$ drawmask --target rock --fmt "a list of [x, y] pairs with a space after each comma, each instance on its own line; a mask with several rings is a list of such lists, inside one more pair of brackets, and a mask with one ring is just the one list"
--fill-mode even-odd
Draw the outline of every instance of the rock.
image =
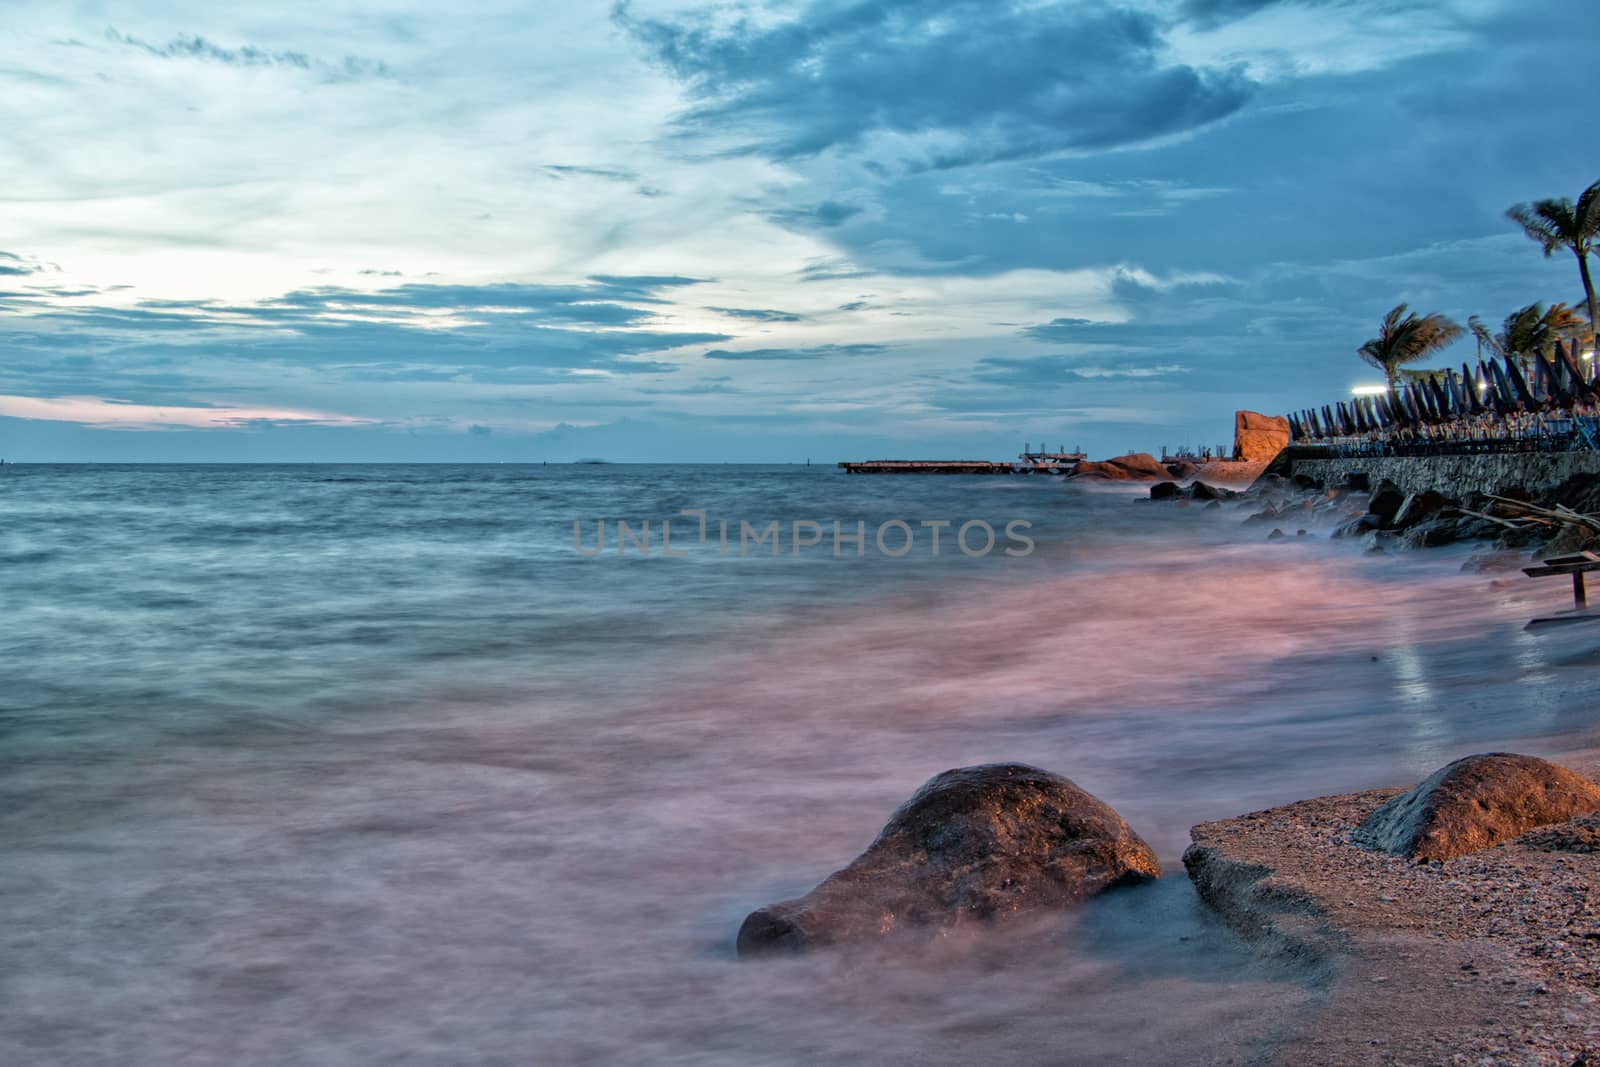
[[1505, 753], [1491, 753], [1465, 757], [1446, 766], [1410, 791], [1392, 799], [1372, 813], [1355, 832], [1352, 840], [1365, 847], [1421, 860], [1444, 860], [1496, 845], [1535, 828], [1600, 810], [1600, 785], [1555, 764], [1535, 757]]
[[1403, 529], [1421, 522], [1434, 515], [1451, 502], [1442, 493], [1429, 490], [1421, 493], [1407, 494], [1391, 521], [1396, 529]]
[[1467, 516], [1457, 521], [1457, 540], [1495, 539], [1505, 527], [1491, 521]]
[[1195, 464], [1185, 459], [1165, 464], [1165, 469], [1170, 476], [1176, 479], [1190, 478], [1199, 473], [1200, 468]]
[[1243, 461], [1271, 461], [1289, 444], [1290, 433], [1287, 418], [1268, 416], [1256, 412], [1240, 410], [1236, 412], [1236, 422], [1234, 452], [1235, 459]]
[[1545, 535], [1543, 529], [1536, 527], [1526, 527], [1518, 529], [1503, 528], [1496, 540], [1495, 547], [1499, 549], [1526, 549], [1538, 544], [1542, 541]]
[[1576, 525], [1568, 525], [1561, 528], [1541, 550], [1541, 555], [1548, 556], [1570, 555], [1595, 548], [1600, 542], [1600, 538], [1587, 528]]
[[1376, 517], [1381, 526], [1388, 527], [1405, 502], [1407, 497], [1393, 483], [1386, 480], [1373, 492], [1368, 509], [1368, 514]]
[[1155, 500], [1172, 499], [1184, 496], [1182, 488], [1177, 482], [1167, 481], [1154, 484], [1150, 490], [1150, 499]]
[[1059, 775], [1021, 764], [990, 764], [946, 771], [929, 780], [895, 812], [871, 846], [844, 869], [833, 874], [804, 897], [757, 910], [746, 918], [737, 936], [738, 953], [747, 955], [877, 939], [910, 928], [935, 931], [1034, 909], [1067, 907], [1111, 888], [1160, 877], [1156, 855], [1112, 808]]
[[1403, 544], [1408, 548], [1416, 549], [1441, 546], [1453, 543], [1458, 539], [1457, 525], [1454, 520], [1435, 517], [1411, 527], [1405, 531], [1401, 538]]
[[1378, 528], [1380, 521], [1376, 516], [1366, 514], [1346, 522], [1337, 527], [1333, 532], [1332, 536], [1337, 539], [1341, 538], [1360, 537]]
[[1079, 463], [1070, 477], [1075, 478], [1123, 481], [1170, 481], [1168, 471], [1149, 453], [1134, 453], [1102, 461], [1087, 461]]
[[1524, 562], [1520, 553], [1509, 551], [1491, 551], [1476, 553], [1467, 559], [1460, 567], [1462, 573], [1509, 573], [1520, 569]]
[[1276, 540], [1283, 539], [1287, 536], [1281, 528], [1274, 528], [1267, 536], [1267, 540]]
[[1231, 499], [1239, 495], [1237, 492], [1224, 488], [1212, 486], [1202, 481], [1196, 480], [1189, 488], [1188, 493], [1191, 498], [1197, 500], [1218, 500]]

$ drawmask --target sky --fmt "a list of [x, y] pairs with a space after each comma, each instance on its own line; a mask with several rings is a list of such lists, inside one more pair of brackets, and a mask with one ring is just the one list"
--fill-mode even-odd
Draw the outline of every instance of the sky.
[[1600, 176], [1593, 104], [1600, 7], [1585, 0], [882, 0], [519, 2], [120, 3], [6, 0], [0, 15], [0, 451], [8, 461], [528, 461], [817, 462], [877, 458], [1006, 458], [1040, 442], [1103, 454], [1229, 442], [1235, 408], [1278, 413], [1333, 401], [1378, 378], [1354, 354], [1393, 304], [1496, 322], [1525, 303], [1583, 300], [1573, 257], [1546, 258], [1503, 215], [1512, 203], [1577, 193]]

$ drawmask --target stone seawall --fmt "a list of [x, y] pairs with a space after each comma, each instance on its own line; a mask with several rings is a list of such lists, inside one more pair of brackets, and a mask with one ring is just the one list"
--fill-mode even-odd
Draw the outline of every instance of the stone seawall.
[[1343, 487], [1353, 475], [1365, 475], [1368, 483], [1375, 487], [1382, 480], [1392, 481], [1403, 493], [1421, 493], [1432, 489], [1456, 500], [1473, 493], [1499, 493], [1518, 488], [1534, 491], [1557, 487], [1577, 473], [1600, 477], [1600, 452], [1575, 452], [1567, 453], [1516, 453], [1412, 457], [1344, 458], [1301, 458], [1290, 454], [1287, 458], [1288, 474], [1306, 477], [1325, 487]]

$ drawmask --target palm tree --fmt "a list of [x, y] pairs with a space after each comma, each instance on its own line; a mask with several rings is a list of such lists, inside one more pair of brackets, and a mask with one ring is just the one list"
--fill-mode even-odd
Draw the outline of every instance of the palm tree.
[[1576, 205], [1566, 198], [1541, 200], [1528, 204], [1518, 204], [1507, 210], [1506, 215], [1521, 226], [1526, 236], [1540, 244], [1547, 259], [1560, 247], [1572, 251], [1578, 262], [1589, 314], [1591, 345], [1595, 339], [1595, 328], [1600, 322], [1596, 296], [1588, 265], [1588, 255], [1600, 230], [1600, 180], [1581, 192]]
[[1588, 323], [1573, 309], [1564, 303], [1553, 304], [1547, 310], [1542, 304], [1534, 303], [1514, 311], [1504, 319], [1499, 333], [1492, 333], [1477, 315], [1469, 317], [1468, 326], [1478, 343], [1480, 360], [1486, 347], [1492, 356], [1510, 356], [1519, 360], [1525, 372], [1530, 371], [1535, 355], [1552, 354], [1556, 341], [1579, 337], [1589, 333]]
[[1436, 312], [1421, 317], [1409, 312], [1406, 304], [1400, 304], [1388, 312], [1381, 323], [1378, 336], [1367, 341], [1358, 348], [1358, 355], [1369, 364], [1384, 371], [1389, 386], [1396, 386], [1401, 366], [1421, 360], [1458, 339], [1464, 332], [1461, 326]]

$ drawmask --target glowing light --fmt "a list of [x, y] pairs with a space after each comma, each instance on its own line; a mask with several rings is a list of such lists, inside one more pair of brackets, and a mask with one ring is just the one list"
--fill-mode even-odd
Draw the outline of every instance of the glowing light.
[[1352, 395], [1357, 396], [1376, 396], [1386, 394], [1388, 390], [1387, 386], [1377, 385], [1363, 385], [1352, 388]]

